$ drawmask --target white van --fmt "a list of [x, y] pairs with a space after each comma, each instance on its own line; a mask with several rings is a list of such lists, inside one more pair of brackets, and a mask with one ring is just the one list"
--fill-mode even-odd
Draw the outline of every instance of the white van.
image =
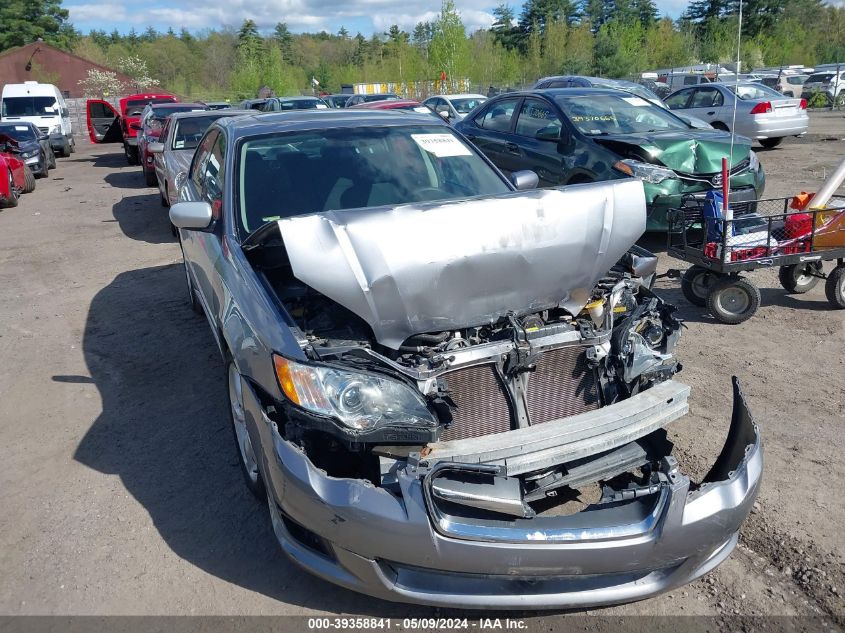
[[71, 119], [67, 106], [61, 93], [55, 85], [28, 81], [21, 84], [7, 84], [3, 87], [0, 108], [0, 121], [24, 121], [33, 123], [41, 133], [49, 134], [51, 145], [57, 156], [67, 156], [75, 150]]

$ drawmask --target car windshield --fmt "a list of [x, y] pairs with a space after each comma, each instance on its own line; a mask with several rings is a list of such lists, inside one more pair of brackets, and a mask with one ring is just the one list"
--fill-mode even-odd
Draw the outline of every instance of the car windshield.
[[467, 114], [477, 106], [485, 102], [488, 99], [481, 97], [473, 97], [471, 98], [462, 98], [450, 99], [450, 102], [456, 111], [461, 114]]
[[240, 145], [237, 169], [239, 185], [239, 217], [242, 231], [248, 234], [267, 222], [296, 215], [330, 210], [413, 203], [505, 193], [511, 190], [506, 183], [475, 151], [445, 126], [412, 125], [404, 126], [342, 128], [274, 134], [247, 140]]
[[55, 98], [50, 96], [23, 96], [19, 97], [7, 97], [2, 100], [2, 117], [39, 116], [54, 116], [58, 113], [58, 109]]
[[280, 99], [278, 102], [280, 111], [311, 109], [325, 109], [329, 107], [320, 99], [298, 99], [286, 100]]
[[173, 123], [175, 127], [171, 149], [178, 150], [194, 149], [198, 146], [199, 142], [209, 126], [216, 120], [223, 116], [218, 114], [210, 114], [206, 116], [192, 116], [184, 118], [176, 119]]
[[775, 90], [759, 83], [748, 83], [750, 84], [727, 85], [728, 89], [735, 93], [740, 100], [746, 101], [767, 100], [773, 97], [780, 98], [784, 96]]
[[362, 98], [364, 102], [370, 102], [384, 100], [391, 100], [400, 98], [394, 94], [374, 94], [372, 95], [366, 95]]
[[168, 103], [174, 103], [174, 98], [149, 98], [151, 99], [139, 100], [129, 100], [127, 103], [127, 116], [140, 116], [147, 104]]
[[791, 85], [801, 85], [807, 81], [807, 76], [803, 76], [797, 75], [799, 76], [788, 76], [786, 79], [787, 83]]
[[817, 73], [811, 75], [806, 79], [806, 83], [827, 83], [831, 81], [834, 76], [834, 73]]
[[26, 141], [35, 140], [37, 137], [34, 131], [29, 125], [11, 124], [0, 124], [0, 133], [8, 136], [17, 141]]
[[592, 95], [583, 95], [575, 96], [557, 95], [555, 100], [576, 128], [585, 135], [645, 133], [666, 130], [688, 130], [689, 126], [666, 110], [638, 96]]

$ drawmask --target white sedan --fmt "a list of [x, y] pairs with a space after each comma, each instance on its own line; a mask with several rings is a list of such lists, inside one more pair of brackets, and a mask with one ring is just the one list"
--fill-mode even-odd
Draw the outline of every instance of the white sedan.
[[427, 106], [450, 122], [454, 123], [461, 120], [472, 110], [477, 106], [485, 102], [488, 98], [479, 94], [455, 94], [451, 95], [439, 95], [431, 97], [423, 101], [423, 105]]

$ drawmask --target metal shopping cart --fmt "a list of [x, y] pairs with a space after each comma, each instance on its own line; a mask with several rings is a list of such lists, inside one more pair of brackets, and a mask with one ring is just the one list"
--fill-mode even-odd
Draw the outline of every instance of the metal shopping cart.
[[[779, 282], [790, 293], [806, 293], [824, 279], [827, 298], [833, 307], [845, 309], [845, 200], [832, 200], [827, 208], [803, 211], [790, 208], [793, 198], [764, 199], [743, 203], [735, 209], [733, 219], [723, 219], [705, 199], [690, 197], [684, 200], [681, 207], [669, 212], [668, 253], [693, 265], [681, 275], [680, 271], [671, 271], [669, 275], [681, 277], [681, 286], [685, 298], [695, 305], [707, 308], [719, 322], [730, 324], [742, 323], [755, 314], [761, 302], [760, 290], [740, 273], [761, 268], [779, 267]], [[826, 274], [823, 269], [824, 261], [836, 261], [835, 267]]]

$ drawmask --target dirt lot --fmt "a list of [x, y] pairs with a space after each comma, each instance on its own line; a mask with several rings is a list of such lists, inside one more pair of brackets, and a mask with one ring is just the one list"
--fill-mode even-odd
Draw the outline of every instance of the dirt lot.
[[[301, 572], [283, 557], [274, 540], [266, 507], [253, 499], [242, 483], [226, 411], [222, 368], [207, 325], [191, 313], [186, 301], [180, 253], [155, 190], [144, 187], [139, 167], [127, 167], [119, 146], [80, 146], [16, 208], [0, 214], [0, 614], [296, 614], [339, 613], [401, 617], [435, 612], [377, 601], [334, 587]], [[758, 505], [743, 529], [740, 545], [727, 562], [701, 581], [651, 600], [595, 611], [604, 615], [820, 614], [845, 627], [845, 455], [845, 311], [830, 310], [821, 286], [802, 296], [785, 295], [772, 271], [750, 275], [761, 286], [764, 305], [755, 318], [739, 326], [724, 326], [682, 300], [677, 280], [661, 279], [659, 293], [679, 306], [688, 326], [677, 354], [685, 366], [680, 378], [692, 386], [691, 414], [672, 428], [680, 461], [692, 475], [702, 475], [720, 450], [730, 415], [730, 375], [739, 376], [764, 437], [767, 464]], [[814, 112], [810, 136], [759, 154], [768, 175], [769, 196], [815, 189], [845, 153], [845, 116]], [[553, 628], [561, 615], [534, 614], [540, 627]], [[661, 252], [662, 240], [648, 239], [644, 244]], [[662, 254], [662, 267], [679, 266]]]

